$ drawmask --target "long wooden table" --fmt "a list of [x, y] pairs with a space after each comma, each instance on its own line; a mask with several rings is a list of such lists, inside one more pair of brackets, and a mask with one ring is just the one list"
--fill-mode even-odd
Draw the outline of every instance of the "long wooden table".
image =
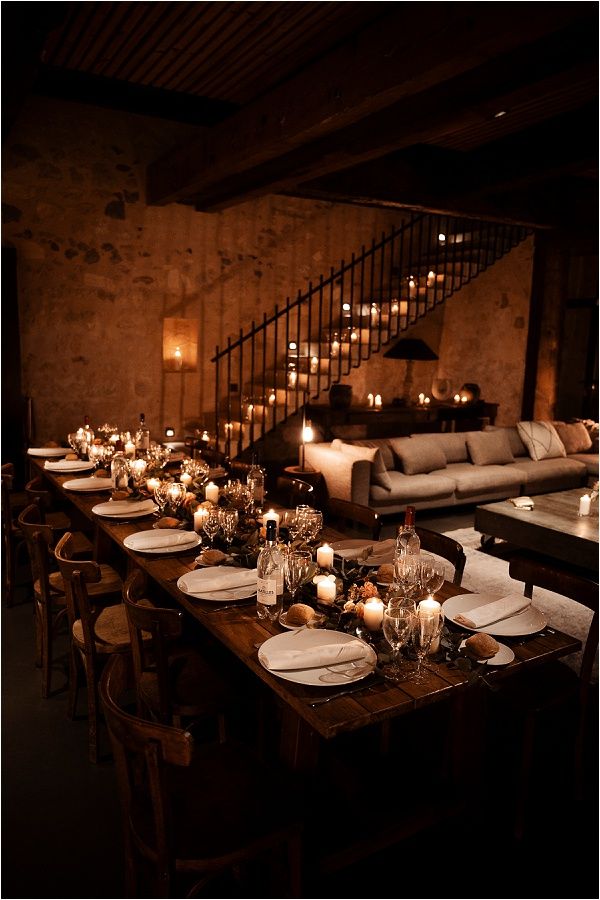
[[[245, 669], [263, 685], [263, 693], [279, 707], [279, 751], [281, 763], [299, 778], [319, 772], [321, 754], [337, 739], [377, 726], [383, 736], [394, 723], [411, 725], [415, 713], [428, 707], [447, 705], [448, 734], [439, 737], [447, 746], [445, 761], [451, 781], [456, 785], [476, 784], [485, 701], [471, 675], [442, 663], [427, 662], [427, 678], [422, 684], [381, 682], [347, 695], [341, 694], [325, 704], [313, 707], [310, 703], [326, 694], [336, 694], [336, 687], [316, 688], [282, 680], [262, 667], [258, 658], [258, 645], [274, 634], [282, 633], [280, 626], [257, 619], [254, 603], [241, 602], [238, 606], [218, 605], [188, 597], [177, 588], [178, 577], [194, 568], [197, 550], [162, 556], [133, 552], [122, 543], [129, 534], [152, 527], [152, 516], [119, 523], [93, 514], [92, 507], [109, 496], [68, 491], [62, 486], [70, 476], [58, 476], [43, 469], [43, 460], [33, 462], [54, 490], [69, 503], [74, 523], [92, 524], [95, 531], [95, 545], [101, 554], [103, 548], [118, 553], [123, 575], [135, 567], [142, 569], [162, 595], [183, 608], [242, 663]], [[319, 848], [319, 871], [333, 871], [464, 809], [465, 788], [453, 803], [446, 797], [429, 806], [418, 800], [412, 813], [392, 817], [392, 823], [378, 829], [371, 826], [368, 838], [363, 832], [354, 841], [349, 838], [339, 847]], [[515, 660], [504, 668], [486, 672], [486, 682], [516, 677], [529, 668], [580, 650], [580, 641], [554, 629], [545, 629], [538, 634], [505, 641], [513, 647]], [[441, 601], [466, 591], [446, 582], [437, 595]]]

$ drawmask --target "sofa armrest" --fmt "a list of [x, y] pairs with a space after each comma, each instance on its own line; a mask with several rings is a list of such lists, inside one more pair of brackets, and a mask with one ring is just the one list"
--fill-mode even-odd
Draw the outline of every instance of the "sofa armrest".
[[356, 460], [337, 450], [332, 450], [330, 444], [316, 443], [305, 444], [305, 459], [307, 464], [323, 474], [328, 496], [335, 497], [368, 506], [370, 490], [371, 464], [368, 460]]

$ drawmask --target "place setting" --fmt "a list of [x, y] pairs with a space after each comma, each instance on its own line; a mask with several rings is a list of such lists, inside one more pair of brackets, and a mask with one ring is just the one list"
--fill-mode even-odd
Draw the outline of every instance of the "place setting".
[[124, 538], [123, 542], [124, 546], [136, 552], [154, 554], [181, 553], [197, 548], [201, 543], [201, 537], [194, 532], [188, 531], [158, 529], [160, 530], [147, 530], [136, 532]]
[[156, 512], [158, 508], [153, 500], [111, 500], [97, 504], [92, 509], [92, 513], [105, 518], [114, 519], [124, 519], [139, 518], [151, 515]]

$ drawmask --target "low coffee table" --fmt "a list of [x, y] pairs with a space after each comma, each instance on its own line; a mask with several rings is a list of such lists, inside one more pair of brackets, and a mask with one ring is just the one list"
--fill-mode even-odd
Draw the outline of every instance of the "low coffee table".
[[580, 497], [585, 493], [584, 487], [565, 491], [533, 496], [534, 510], [519, 509], [508, 500], [477, 506], [475, 513], [474, 529], [482, 533], [482, 545], [489, 539], [500, 538], [518, 546], [593, 572], [598, 574], [599, 546], [597, 507], [591, 516], [579, 517], [578, 513]]

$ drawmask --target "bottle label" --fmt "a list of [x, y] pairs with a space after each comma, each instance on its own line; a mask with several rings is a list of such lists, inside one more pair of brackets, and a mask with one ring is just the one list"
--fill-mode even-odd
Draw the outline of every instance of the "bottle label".
[[267, 606], [273, 606], [277, 604], [278, 585], [276, 577], [267, 579], [257, 578], [257, 602]]

